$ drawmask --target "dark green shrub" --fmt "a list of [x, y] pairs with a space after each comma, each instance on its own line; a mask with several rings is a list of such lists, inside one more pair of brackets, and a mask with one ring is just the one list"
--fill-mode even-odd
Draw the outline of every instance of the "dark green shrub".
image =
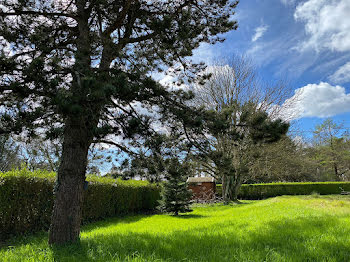
[[[55, 174], [41, 171], [31, 172], [24, 170], [18, 170], [5, 173], [0, 173], [0, 241], [14, 235], [22, 233], [48, 229], [53, 205], [53, 190], [55, 182]], [[98, 220], [109, 217], [134, 213], [154, 211], [160, 197], [160, 191], [158, 187], [143, 181], [125, 181], [88, 176], [89, 185], [84, 194], [83, 217], [83, 223]]]
[[[334, 194], [341, 194], [341, 188], [346, 191], [350, 191], [350, 182], [297, 182], [295, 183], [278, 183], [256, 184], [244, 184], [241, 188], [239, 194], [239, 199], [261, 199], [278, 196], [285, 195], [309, 195], [313, 193], [317, 193], [321, 195]], [[217, 192], [220, 196], [222, 191], [221, 185], [217, 185]]]

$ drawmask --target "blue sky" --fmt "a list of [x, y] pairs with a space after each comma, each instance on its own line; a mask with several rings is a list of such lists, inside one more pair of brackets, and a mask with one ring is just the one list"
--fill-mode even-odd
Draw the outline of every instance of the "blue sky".
[[[217, 58], [229, 57], [233, 54], [247, 55], [256, 65], [263, 78], [268, 81], [287, 80], [296, 93], [300, 93], [299, 101], [293, 110], [299, 113], [292, 122], [293, 130], [299, 131], [291, 135], [302, 136], [306, 140], [312, 136], [312, 130], [326, 118], [330, 117], [350, 130], [350, 0], [241, 0], [238, 6], [234, 18], [238, 21], [239, 29], [225, 34], [226, 42], [213, 45], [204, 44], [194, 52], [193, 59], [197, 61], [201, 60], [209, 64]], [[107, 164], [103, 169], [106, 171], [111, 167]]]
[[[299, 92], [300, 100], [296, 105], [295, 110], [301, 113], [294, 120], [300, 131], [308, 131], [313, 129], [315, 125], [319, 124], [327, 117], [331, 117], [339, 123], [343, 123], [345, 127], [350, 127], [350, 0], [241, 0], [236, 10], [234, 18], [238, 21], [239, 29], [225, 34], [226, 42], [213, 45], [203, 45], [194, 53], [194, 59], [203, 60], [208, 63], [217, 57], [228, 57], [232, 54], [247, 54], [257, 66], [259, 71], [264, 79], [274, 81], [280, 79], [287, 79], [292, 88]], [[305, 136], [311, 136], [311, 132], [300, 132]]]

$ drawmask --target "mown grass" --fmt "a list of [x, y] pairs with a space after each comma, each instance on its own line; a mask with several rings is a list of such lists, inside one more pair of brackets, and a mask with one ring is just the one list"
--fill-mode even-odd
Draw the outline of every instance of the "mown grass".
[[205, 206], [197, 206], [192, 213], [177, 217], [166, 215], [143, 215], [112, 219], [84, 226], [79, 243], [62, 247], [48, 247], [47, 242], [47, 233], [42, 233], [32, 236], [14, 239], [0, 249], [0, 261], [7, 261], [184, 261], [335, 261], [350, 261], [350, 196], [286, 196], [257, 201], [245, 201], [241, 204], [226, 206], [221, 205]]

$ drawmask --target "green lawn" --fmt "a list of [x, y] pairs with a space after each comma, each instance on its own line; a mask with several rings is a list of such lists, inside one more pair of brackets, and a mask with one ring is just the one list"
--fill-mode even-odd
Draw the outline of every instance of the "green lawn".
[[165, 215], [142, 215], [111, 219], [85, 226], [82, 231], [80, 243], [58, 248], [50, 248], [47, 244], [47, 233], [41, 233], [30, 237], [15, 239], [0, 249], [0, 261], [157, 261], [312, 261], [350, 261], [350, 196], [319, 196], [291, 196], [279, 197], [258, 201], [246, 201], [242, 204], [227, 206], [220, 205], [195, 207], [193, 213], [176, 217]]

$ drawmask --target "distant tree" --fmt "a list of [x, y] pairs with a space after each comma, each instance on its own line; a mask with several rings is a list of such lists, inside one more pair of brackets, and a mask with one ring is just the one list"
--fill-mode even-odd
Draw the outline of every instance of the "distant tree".
[[127, 180], [135, 178], [138, 174], [136, 173], [134, 173], [134, 171], [131, 166], [130, 161], [127, 157], [126, 159], [125, 159], [121, 162], [120, 166], [114, 166], [114, 164], [108, 173], [107, 176], [113, 177], [114, 179], [118, 179]]
[[1, 172], [5, 172], [11, 170], [11, 169], [20, 167], [21, 163], [21, 159], [19, 157], [20, 153], [20, 149], [19, 147], [12, 138], [8, 135], [0, 135], [0, 170]]
[[168, 164], [166, 170], [166, 180], [163, 185], [163, 189], [161, 193], [161, 197], [159, 209], [162, 211], [172, 213], [177, 216], [180, 213], [192, 212], [191, 208], [190, 208], [192, 192], [188, 188], [186, 181], [188, 177], [189, 171], [189, 165], [185, 162], [181, 162], [176, 158], [167, 160]]
[[238, 107], [232, 106], [223, 109], [216, 117], [217, 122], [213, 126], [209, 127], [209, 133], [214, 137], [209, 139], [210, 145], [202, 155], [203, 157], [202, 162], [213, 176], [222, 180], [224, 201], [228, 202], [232, 200], [237, 201], [239, 190], [244, 180], [249, 177], [250, 167], [259, 155], [256, 154], [256, 148], [264, 144], [273, 143], [279, 140], [288, 130], [289, 125], [281, 120], [271, 120], [266, 112], [260, 111], [256, 111], [254, 104], [248, 103]]
[[[140, 0], [114, 1], [100, 0], [96, 1], [84, 0], [60, 1], [14, 1], [0, 0], [1, 9], [0, 14], [0, 105], [5, 108], [6, 113], [1, 115], [0, 134], [25, 131], [30, 136], [36, 133], [43, 133], [47, 138], [63, 137], [62, 154], [59, 168], [52, 219], [49, 234], [49, 244], [59, 244], [75, 241], [79, 238], [83, 193], [88, 151], [92, 143], [110, 143], [127, 152], [123, 142], [128, 139], [140, 139], [151, 134], [151, 118], [135, 107], [140, 106], [152, 110], [156, 107], [161, 114], [169, 114], [178, 119], [189, 111], [183, 106], [189, 94], [182, 92], [172, 92], [159, 85], [150, 77], [151, 73], [165, 69], [181, 62], [188, 75], [203, 67], [184, 60], [203, 42], [212, 43], [223, 40], [219, 35], [237, 27], [237, 23], [231, 19], [238, 2], [225, 0], [219, 1], [178, 1], [162, 0], [152, 1]], [[111, 134], [121, 137], [120, 143], [109, 139]]]
[[322, 124], [318, 125], [315, 129], [313, 138], [314, 156], [316, 161], [326, 168], [329, 172], [333, 173], [334, 180], [344, 180], [349, 175], [350, 171], [349, 167], [350, 153], [350, 149], [349, 138], [346, 133], [342, 133], [343, 127], [335, 122], [331, 118], [324, 120]]
[[318, 165], [310, 156], [309, 152], [310, 148], [306, 145], [298, 143], [290, 138], [289, 136], [283, 136], [279, 142], [269, 144], [265, 144], [254, 150], [258, 156], [249, 168], [251, 173], [243, 183], [257, 183], [280, 182], [313, 181], [317, 181], [317, 176], [316, 174]]
[[53, 141], [49, 141], [44, 139], [40, 137], [25, 139], [17, 139], [16, 142], [20, 148], [20, 157], [25, 164], [28, 169], [31, 170], [40, 169], [57, 172], [59, 165], [62, 147], [62, 143], [57, 140]]
[[262, 144], [276, 142], [287, 132], [289, 124], [279, 119], [282, 113], [282, 104], [290, 94], [290, 89], [281, 82], [274, 85], [268, 85], [259, 80], [255, 69], [251, 62], [245, 57], [233, 56], [230, 60], [225, 60], [213, 65], [207, 72], [212, 76], [204, 85], [194, 84], [195, 99], [196, 103], [203, 106], [212, 111], [214, 120], [207, 127], [209, 145], [202, 152], [200, 162], [201, 170], [222, 181], [223, 187], [223, 195], [226, 202], [232, 200], [236, 201], [241, 184], [249, 175], [249, 168], [255, 160], [257, 155], [255, 149]]

